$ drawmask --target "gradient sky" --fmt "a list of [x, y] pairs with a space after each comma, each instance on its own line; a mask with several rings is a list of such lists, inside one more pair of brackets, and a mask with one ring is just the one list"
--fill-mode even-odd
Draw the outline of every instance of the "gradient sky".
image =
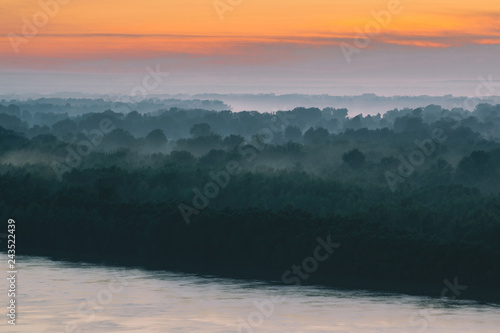
[[[155, 92], [163, 93], [238, 92], [298, 92], [335, 94], [373, 92], [387, 95], [404, 94], [453, 94], [472, 95], [479, 76], [500, 78], [500, 2], [491, 0], [479, 1], [451, 0], [402, 0], [391, 7], [391, 1], [361, 0], [354, 2], [335, 0], [244, 0], [234, 6], [227, 5], [231, 0], [64, 0], [68, 4], [59, 4], [44, 25], [40, 0], [0, 0], [0, 88], [4, 93], [73, 91], [125, 93], [142, 81], [146, 66], [159, 67], [171, 74]], [[386, 11], [390, 8], [397, 8], [380, 32], [370, 36], [370, 44], [352, 54], [350, 64], [346, 61], [340, 45], [354, 45], [354, 39], [367, 25], [376, 22], [372, 12]], [[215, 2], [232, 7], [221, 16], [214, 6]], [[37, 19], [40, 25], [35, 32], [26, 28]], [[57, 0], [41, 0], [49, 5]], [[16, 53], [12, 41], [18, 41]], [[23, 31], [33, 34], [23, 37]]]

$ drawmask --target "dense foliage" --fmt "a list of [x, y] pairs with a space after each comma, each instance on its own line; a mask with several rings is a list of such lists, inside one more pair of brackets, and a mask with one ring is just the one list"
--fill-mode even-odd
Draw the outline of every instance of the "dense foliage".
[[383, 115], [348, 117], [347, 110], [299, 108], [274, 114], [240, 113], [173, 109], [149, 114], [106, 112], [85, 114], [44, 124], [28, 123], [26, 112], [14, 105], [0, 107], [0, 213], [3, 220], [14, 218], [17, 222], [18, 252], [40, 253], [44, 251], [144, 257], [165, 268], [187, 265], [237, 273], [261, 271], [280, 279], [280, 272], [310, 256], [316, 245], [316, 238], [329, 236], [342, 247], [314, 273], [318, 278], [339, 275], [441, 283], [446, 278], [460, 277], [460, 282], [499, 288], [500, 274], [500, 134], [500, 106], [479, 105], [473, 113], [459, 109], [445, 110], [435, 106], [414, 110], [393, 110]]

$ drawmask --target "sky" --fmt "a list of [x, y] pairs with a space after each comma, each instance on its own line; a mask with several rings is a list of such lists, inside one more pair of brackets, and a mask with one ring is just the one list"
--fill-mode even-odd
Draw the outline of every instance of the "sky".
[[[500, 2], [491, 0], [478, 1], [458, 0], [359, 0], [355, 2], [335, 0], [141, 0], [0, 0], [0, 93], [51, 93], [65, 91], [128, 94], [147, 80], [148, 68], [165, 73], [157, 84], [147, 84], [147, 93], [303, 93], [336, 95], [370, 93], [385, 95], [448, 94], [474, 96], [481, 77], [500, 78]], [[488, 90], [488, 94], [497, 95], [499, 88]]]

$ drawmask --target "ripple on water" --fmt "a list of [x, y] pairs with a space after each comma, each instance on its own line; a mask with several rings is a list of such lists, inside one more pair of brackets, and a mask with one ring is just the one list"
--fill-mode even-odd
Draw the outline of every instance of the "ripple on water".
[[[242, 329], [246, 325], [261, 333], [294, 332], [320, 333], [333, 332], [365, 333], [376, 332], [419, 332], [422, 328], [431, 333], [466, 332], [497, 333], [500, 326], [499, 306], [463, 300], [451, 300], [386, 293], [375, 293], [364, 290], [339, 290], [322, 287], [303, 287], [283, 286], [256, 281], [246, 281], [171, 272], [121, 268], [79, 263], [57, 262], [45, 258], [19, 256], [19, 284], [19, 322], [11, 332], [65, 332], [66, 325], [73, 325], [83, 332], [152, 332], [188, 332], [221, 333], [250, 331]], [[258, 310], [263, 301], [272, 311]], [[7, 260], [6, 254], [1, 254], [0, 259]], [[110, 293], [111, 299], [102, 298]], [[124, 282], [123, 288], [117, 288]]]

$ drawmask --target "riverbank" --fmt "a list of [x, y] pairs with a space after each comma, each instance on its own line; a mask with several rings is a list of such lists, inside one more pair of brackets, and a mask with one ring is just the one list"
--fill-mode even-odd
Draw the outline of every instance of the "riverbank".
[[[452, 278], [434, 283], [403, 281], [336, 274], [326, 275], [319, 273], [310, 275], [307, 280], [301, 281], [300, 286], [314, 286], [342, 290], [365, 290], [371, 292], [417, 296], [423, 296], [448, 300], [469, 300], [487, 304], [500, 304], [500, 289], [483, 287], [478, 285], [462, 285], [460, 280]], [[32, 249], [22, 253], [23, 255], [40, 256], [56, 261], [100, 265], [107, 267], [124, 268], [135, 268], [153, 271], [166, 271], [197, 275], [203, 277], [230, 278], [244, 281], [255, 280], [271, 285], [281, 286], [292, 285], [282, 281], [281, 277], [284, 272], [276, 270], [265, 270], [255, 267], [251, 268], [237, 267], [215, 267], [211, 265], [196, 264], [171, 260], [161, 260], [157, 258], [146, 260], [142, 257], [130, 256], [87, 254], [72, 252], [63, 253], [51, 251], [37, 251]]]

